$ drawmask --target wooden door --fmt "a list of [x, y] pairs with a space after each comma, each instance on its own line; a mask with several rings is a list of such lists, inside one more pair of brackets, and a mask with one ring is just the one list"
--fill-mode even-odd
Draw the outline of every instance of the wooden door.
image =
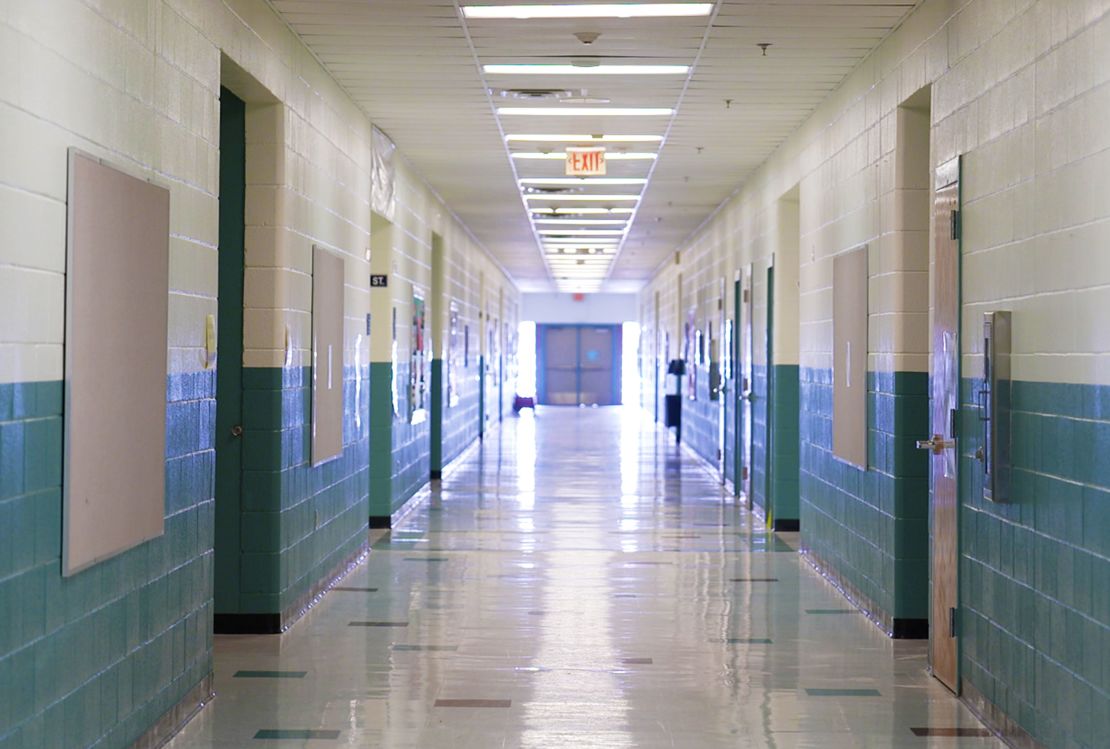
[[950, 689], [958, 693], [956, 612], [957, 608], [958, 458], [955, 435], [958, 407], [960, 354], [959, 335], [960, 322], [959, 185], [957, 172], [956, 180], [938, 188], [935, 195], [933, 220], [935, 255], [932, 278], [934, 303], [932, 337], [931, 404], [931, 438], [919, 442], [919, 447], [931, 450], [931, 568], [930, 663], [934, 676]]

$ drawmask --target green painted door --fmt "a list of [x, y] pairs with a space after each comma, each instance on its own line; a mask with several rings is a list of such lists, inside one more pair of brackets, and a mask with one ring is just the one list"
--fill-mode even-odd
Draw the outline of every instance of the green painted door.
[[741, 313], [742, 309], [742, 282], [737, 278], [734, 282], [732, 321], [732, 331], [728, 354], [730, 358], [728, 392], [725, 398], [726, 408], [726, 472], [733, 485], [734, 496], [740, 496], [742, 485], [741, 432], [742, 426], [740, 416], [744, 398], [744, 390], [740, 370], [742, 329]]
[[245, 180], [245, 103], [226, 89], [221, 89], [220, 110], [219, 244], [218, 255], [218, 336], [217, 397], [215, 439], [216, 464], [215, 487], [215, 586], [214, 601], [216, 613], [235, 613], [239, 612], [240, 548], [240, 508], [242, 465], [242, 381]]
[[764, 501], [767, 527], [773, 527], [774, 506], [772, 494], [773, 490], [774, 454], [773, 446], [774, 432], [773, 426], [775, 402], [774, 383], [774, 352], [773, 348], [774, 332], [774, 267], [770, 266], [767, 272], [767, 304], [766, 359], [766, 399], [764, 469]]

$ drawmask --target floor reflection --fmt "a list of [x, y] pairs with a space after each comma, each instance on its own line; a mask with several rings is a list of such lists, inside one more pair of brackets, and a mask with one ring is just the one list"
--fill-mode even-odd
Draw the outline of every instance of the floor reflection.
[[[338, 739], [266, 740], [265, 745], [422, 748], [613, 747], [922, 747], [934, 740], [914, 736], [913, 727], [978, 727], [974, 718], [925, 672], [923, 644], [889, 641], [859, 614], [825, 615], [816, 612], [847, 608], [845, 601], [798, 557], [795, 537], [768, 534], [704, 467], [634, 408], [542, 409], [507, 420], [453, 468], [398, 528], [376, 540], [369, 558], [284, 637], [216, 637], [217, 699], [170, 745], [175, 748], [262, 746], [253, 736], [265, 729], [338, 731]], [[303, 678], [235, 678], [236, 670], [305, 671]], [[1000, 746], [992, 738], [944, 738], [945, 747]]]

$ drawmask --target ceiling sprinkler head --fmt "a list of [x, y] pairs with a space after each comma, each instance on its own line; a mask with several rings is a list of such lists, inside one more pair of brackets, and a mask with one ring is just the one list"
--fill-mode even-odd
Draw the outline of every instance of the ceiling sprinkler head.
[[767, 52], [768, 48], [773, 45], [770, 43], [758, 43], [757, 45], [762, 51], [762, 56], [767, 56]]
[[591, 45], [602, 35], [598, 32], [592, 32], [584, 31], [582, 32], [576, 32], [574, 35], [576, 39], [585, 45]]

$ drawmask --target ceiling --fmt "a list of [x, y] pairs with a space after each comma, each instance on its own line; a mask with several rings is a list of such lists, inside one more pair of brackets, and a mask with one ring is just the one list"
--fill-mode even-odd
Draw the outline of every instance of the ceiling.
[[[705, 15], [673, 18], [482, 19], [466, 17], [460, 5], [509, 5], [502, 0], [269, 0], [323, 64], [525, 290], [633, 291], [718, 207], [913, 8], [918, 0], [716, 0]], [[510, 152], [560, 152], [573, 142], [506, 142], [514, 134], [631, 134], [664, 137], [663, 143], [607, 143], [607, 178], [649, 179], [646, 186], [578, 184], [571, 195], [642, 193], [641, 201], [523, 200], [518, 178], [563, 178], [565, 161], [511, 158]], [[614, 242], [597, 242], [576, 235], [570, 245], [589, 246], [596, 255], [585, 256], [580, 274], [552, 249], [542, 250], [538, 230], [561, 231], [561, 224], [533, 224], [526, 206], [594, 207], [579, 219], [635, 219]], [[689, 73], [662, 75], [504, 75], [484, 72], [483, 65], [514, 64], [689, 65]], [[503, 113], [518, 106], [575, 109], [652, 107], [675, 110], [664, 116], [517, 116]], [[522, 99], [501, 95], [507, 89], [560, 90], [588, 103]], [[655, 159], [613, 160], [620, 151], [658, 153]], [[596, 207], [635, 207], [635, 214], [597, 215]], [[581, 225], [578, 230], [622, 230], [622, 225]], [[575, 33], [600, 34], [592, 44], [584, 44]]]

